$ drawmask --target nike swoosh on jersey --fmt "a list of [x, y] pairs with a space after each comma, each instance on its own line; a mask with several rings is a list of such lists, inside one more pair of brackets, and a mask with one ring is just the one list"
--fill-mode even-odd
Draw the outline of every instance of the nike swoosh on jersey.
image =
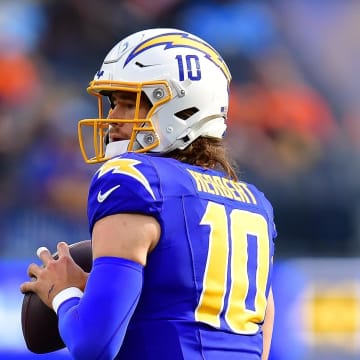
[[119, 183], [118, 185], [115, 186], [106, 191], [107, 192], [102, 193], [101, 190], [99, 192], [97, 196], [97, 199], [99, 203], [101, 203], [107, 199], [112, 192], [116, 190], [116, 189], [120, 187]]

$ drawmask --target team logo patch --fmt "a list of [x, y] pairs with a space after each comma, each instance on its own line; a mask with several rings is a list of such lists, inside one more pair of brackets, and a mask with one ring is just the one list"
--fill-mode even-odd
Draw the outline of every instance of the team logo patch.
[[[98, 171], [98, 178], [104, 175], [107, 173], [111, 172], [115, 174], [121, 174], [129, 176], [133, 178], [142, 184], [148, 192], [149, 192], [153, 199], [155, 199], [155, 196], [151, 187], [147, 179], [143, 174], [136, 166], [142, 162], [132, 159], [115, 158], [106, 162]], [[101, 195], [104, 197], [104, 194]]]

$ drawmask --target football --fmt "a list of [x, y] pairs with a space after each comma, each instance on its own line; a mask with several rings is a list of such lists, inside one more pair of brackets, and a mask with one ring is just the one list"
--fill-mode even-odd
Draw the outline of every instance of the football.
[[[35, 293], [29, 292], [24, 295], [21, 314], [22, 330], [26, 345], [29, 350], [35, 353], [40, 354], [56, 351], [65, 347], [58, 330], [58, 321], [57, 316], [54, 311], [44, 304]], [[90, 272], [92, 265], [92, 259], [91, 240], [85, 240], [70, 245], [69, 247], [71, 255], [76, 263], [86, 272]], [[54, 259], [58, 258], [56, 253], [53, 254]]]

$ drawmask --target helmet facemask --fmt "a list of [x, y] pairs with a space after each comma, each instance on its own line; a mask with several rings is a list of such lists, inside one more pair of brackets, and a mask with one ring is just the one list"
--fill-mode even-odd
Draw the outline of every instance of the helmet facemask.
[[[142, 83], [116, 82], [94, 80], [90, 84], [87, 90], [89, 94], [96, 96], [98, 100], [98, 118], [80, 120], [78, 124], [78, 132], [80, 147], [83, 156], [86, 163], [96, 163], [105, 161], [113, 156], [127, 151], [140, 152], [148, 152], [159, 145], [160, 140], [152, 120], [152, 116], [161, 105], [171, 100], [171, 89], [165, 81]], [[107, 118], [113, 109], [108, 104], [108, 100], [111, 93], [116, 91], [136, 93], [136, 104], [133, 119]], [[130, 138], [112, 142], [109, 136], [109, 131], [113, 125], [128, 123], [133, 124], [132, 132]], [[146, 100], [152, 105], [146, 116], [147, 117], [139, 118], [140, 106], [140, 102]], [[94, 150], [93, 156], [88, 155], [90, 145], [86, 146], [86, 128], [92, 128], [92, 146]]]

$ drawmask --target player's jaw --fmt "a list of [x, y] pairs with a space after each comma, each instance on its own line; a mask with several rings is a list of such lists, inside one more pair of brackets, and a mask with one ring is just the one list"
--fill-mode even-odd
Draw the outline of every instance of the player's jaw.
[[125, 123], [121, 124], [117, 123], [115, 124], [111, 124], [109, 130], [109, 136], [110, 142], [113, 142], [125, 140], [129, 140], [131, 136], [133, 125], [134, 124], [129, 123]]

